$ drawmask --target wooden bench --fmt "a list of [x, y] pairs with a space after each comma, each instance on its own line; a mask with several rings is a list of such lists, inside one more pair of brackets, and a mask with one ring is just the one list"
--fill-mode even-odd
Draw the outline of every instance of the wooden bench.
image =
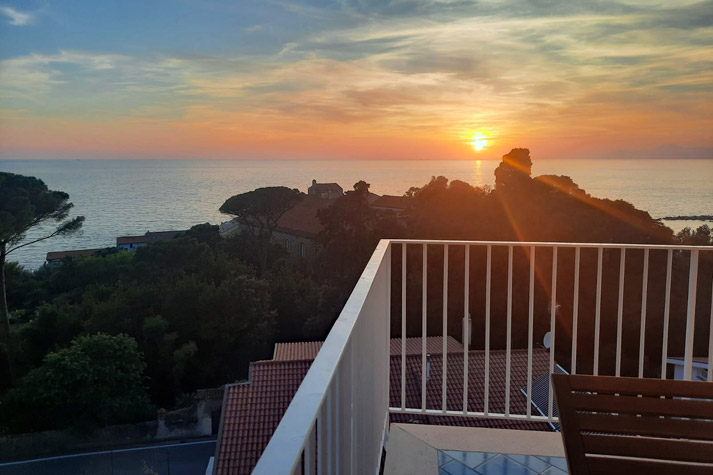
[[658, 475], [713, 475], [713, 383], [671, 380], [552, 374], [562, 435], [570, 474], [612, 474], [616, 473]]

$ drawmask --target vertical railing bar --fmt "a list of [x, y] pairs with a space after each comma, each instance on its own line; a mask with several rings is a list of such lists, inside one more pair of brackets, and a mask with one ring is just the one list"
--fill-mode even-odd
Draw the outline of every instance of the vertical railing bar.
[[593, 374], [598, 376], [599, 358], [601, 311], [601, 302], [602, 280], [602, 270], [603, 248], [598, 247], [597, 270], [596, 299], [595, 320], [594, 345], [594, 351]]
[[697, 281], [698, 271], [698, 265], [699, 249], [690, 250], [689, 280], [688, 299], [687, 312], [686, 329], [684, 368], [684, 380], [692, 380], [692, 375], [693, 345], [694, 341], [696, 304]]
[[305, 466], [304, 473], [310, 475], [314, 474], [314, 467], [315, 463], [314, 456], [314, 441], [316, 429], [316, 424], [310, 431], [308, 438], [307, 443], [304, 449], [304, 464]]
[[350, 387], [350, 454], [350, 473], [356, 473], [356, 467], [357, 457], [356, 448], [357, 444], [356, 435], [356, 423], [355, 419], [356, 405], [355, 391], [357, 386], [356, 381], [356, 359], [355, 355], [356, 349], [356, 340], [353, 336], [351, 343], [350, 360], [350, 374], [351, 378]]
[[642, 295], [641, 310], [640, 333], [639, 364], [638, 378], [643, 378], [644, 370], [645, 335], [647, 304], [648, 279], [649, 267], [649, 250], [647, 247], [644, 251], [643, 275], [642, 282]]
[[468, 408], [468, 376], [469, 354], [470, 335], [469, 314], [469, 296], [470, 287], [469, 283], [470, 271], [470, 245], [465, 245], [465, 256], [464, 293], [464, 307], [463, 330], [464, 366], [463, 395], [463, 412], [467, 414]]
[[534, 317], [534, 285], [535, 263], [535, 258], [536, 246], [530, 246], [530, 258], [529, 281], [529, 300], [528, 323], [528, 346], [527, 391], [527, 418], [531, 417], [532, 413], [532, 369], [533, 347]]
[[491, 245], [487, 245], [486, 276], [485, 330], [485, 360], [484, 383], [484, 415], [488, 416], [489, 398], [489, 376], [490, 330], [490, 307], [491, 285], [491, 265], [492, 249]]
[[[342, 403], [340, 396], [340, 389], [342, 382], [342, 371], [339, 367], [335, 377], [334, 414], [335, 435], [334, 440], [335, 453], [334, 460], [334, 472], [330, 473], [339, 473], [341, 469], [340, 461], [341, 445], [341, 419], [339, 410]], [[339, 363], [339, 366], [343, 366], [343, 363]], [[331, 471], [331, 464], [330, 469]]]
[[578, 323], [579, 292], [580, 254], [581, 248], [576, 246], [575, 251], [574, 288], [573, 303], [573, 313], [572, 336], [572, 348], [570, 374], [576, 374], [577, 358]]
[[616, 356], [616, 364], [615, 375], [620, 377], [621, 369], [622, 337], [623, 315], [624, 282], [625, 276], [626, 248], [621, 248], [620, 255], [619, 278], [619, 288], [617, 318]]
[[711, 295], [711, 302], [710, 323], [709, 336], [708, 359], [708, 366], [707, 381], [712, 383], [713, 379], [713, 286], [712, 284]]
[[508, 248], [508, 282], [507, 299], [506, 344], [506, 378], [505, 382], [506, 386], [505, 399], [505, 414], [507, 417], [510, 413], [510, 391], [511, 369], [511, 344], [512, 322], [512, 283], [513, 253], [513, 247], [511, 244]]
[[666, 379], [666, 370], [668, 350], [669, 333], [670, 305], [672, 274], [672, 260], [673, 252], [670, 248], [667, 253], [667, 262], [666, 285], [665, 294], [664, 315], [662, 345], [661, 377], [661, 379]]
[[421, 396], [422, 408], [424, 411], [426, 408], [427, 359], [427, 244], [424, 243], [422, 256], [423, 260], [422, 279], [422, 386], [421, 388], [422, 392]]
[[446, 403], [447, 399], [447, 358], [448, 354], [447, 347], [447, 319], [448, 297], [448, 259], [449, 245], [445, 243], [444, 248], [443, 273], [443, 318], [442, 341], [443, 348], [442, 363], [442, 408], [443, 412], [447, 411]]
[[327, 394], [327, 401], [326, 405], [327, 409], [327, 422], [326, 420], [327, 429], [326, 433], [327, 439], [327, 456], [326, 471], [329, 475], [332, 471], [333, 458], [335, 449], [335, 431], [333, 427], [334, 423], [334, 417], [333, 412], [334, 400], [333, 393], [336, 389], [336, 373], [335, 378], [329, 388]]
[[406, 329], [406, 302], [407, 264], [407, 244], [403, 242], [402, 247], [402, 293], [401, 297], [402, 309], [401, 334], [401, 408], [405, 410], [406, 404], [406, 398], [405, 394], [406, 390], [406, 340], [407, 336]]
[[[557, 279], [558, 257], [558, 247], [553, 247], [552, 268], [552, 280], [551, 285], [552, 289], [551, 294], [551, 306], [550, 325], [551, 345], [549, 350], [550, 356], [549, 372], [551, 375], [554, 371], [554, 363], [556, 334], [556, 319], [557, 297]], [[551, 382], [548, 385], [548, 417], [552, 420], [553, 410], [553, 388]]]
[[[325, 425], [326, 419], [325, 414], [328, 407], [324, 401], [318, 412], [318, 416], [317, 421], [316, 428], [316, 455], [315, 459], [317, 472], [317, 475], [322, 475], [324, 474], [325, 446], [329, 438], [325, 436]], [[327, 392], [327, 399], [329, 396], [329, 389]]]

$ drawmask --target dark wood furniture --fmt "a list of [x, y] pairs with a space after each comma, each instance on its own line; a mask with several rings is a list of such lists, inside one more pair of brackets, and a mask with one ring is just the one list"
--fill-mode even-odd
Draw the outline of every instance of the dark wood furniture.
[[713, 383], [672, 380], [553, 374], [553, 381], [567, 460], [571, 474], [610, 474], [623, 473], [629, 475], [644, 473], [648, 475], [670, 474], [674, 475], [713, 475]]

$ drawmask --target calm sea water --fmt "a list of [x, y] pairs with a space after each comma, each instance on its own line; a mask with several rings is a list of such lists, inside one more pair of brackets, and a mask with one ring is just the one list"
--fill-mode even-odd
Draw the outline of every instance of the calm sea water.
[[[477, 186], [494, 184], [494, 170], [500, 162], [495, 160], [463, 161], [287, 160], [0, 160], [0, 170], [39, 177], [52, 189], [68, 192], [75, 206], [73, 214], [86, 216], [86, 220], [81, 235], [54, 238], [17, 251], [10, 258], [31, 269], [42, 265], [48, 251], [114, 246], [116, 236], [166, 230], [185, 229], [195, 224], [207, 222], [217, 224], [229, 218], [217, 212], [220, 206], [229, 196], [263, 186], [280, 185], [306, 190], [313, 178], [323, 182], [338, 182], [345, 190], [361, 179], [370, 183], [373, 193], [402, 195], [410, 186], [420, 186], [428, 182], [431, 176], [440, 175], [465, 181]], [[713, 160], [540, 160], [534, 162], [533, 175], [548, 174], [568, 175], [592, 196], [626, 200], [655, 217], [713, 214]], [[704, 223], [696, 221], [667, 221], [667, 225], [677, 231], [686, 226], [697, 226]], [[34, 230], [29, 237], [38, 236], [44, 230]]]

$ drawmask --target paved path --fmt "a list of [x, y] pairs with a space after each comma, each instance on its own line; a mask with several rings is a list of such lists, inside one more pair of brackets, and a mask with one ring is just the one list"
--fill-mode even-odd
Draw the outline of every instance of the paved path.
[[0, 475], [38, 475], [42, 474], [55, 475], [204, 475], [210, 457], [215, 454], [216, 440], [205, 440], [175, 444], [155, 445], [109, 451], [92, 452], [6, 463], [0, 463]]

